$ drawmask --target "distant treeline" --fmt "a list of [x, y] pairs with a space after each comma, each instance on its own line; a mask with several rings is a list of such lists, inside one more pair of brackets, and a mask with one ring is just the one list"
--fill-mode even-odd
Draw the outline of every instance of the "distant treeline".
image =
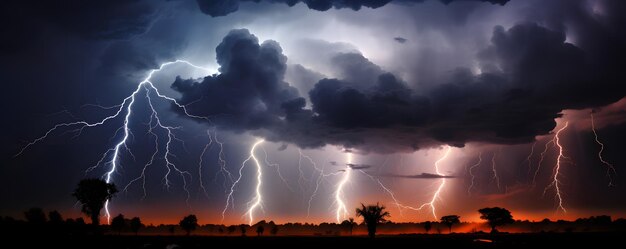
[[[83, 218], [72, 218], [64, 219], [59, 212], [53, 211], [46, 213], [41, 208], [33, 208], [24, 212], [24, 216], [18, 219], [6, 216], [0, 216], [0, 231], [5, 235], [18, 235], [27, 233], [57, 236], [82, 236], [96, 233], [100, 234], [121, 235], [197, 235], [220, 236], [269, 236], [292, 235], [319, 236], [335, 236], [366, 235], [367, 231], [365, 224], [347, 220], [341, 223], [322, 223], [318, 224], [304, 223], [293, 223], [277, 224], [272, 221], [267, 222], [263, 220], [251, 226], [246, 224], [236, 225], [218, 225], [212, 224], [198, 225], [194, 215], [184, 216], [179, 224], [143, 225], [138, 216], [128, 220], [122, 215], [115, 216], [110, 225], [103, 225], [96, 227], [86, 223]], [[620, 218], [613, 221], [609, 215], [602, 215], [586, 218], [581, 218], [574, 221], [567, 221], [561, 220], [553, 221], [546, 219], [539, 221], [517, 220], [511, 224], [499, 228], [500, 232], [532, 232], [536, 233], [549, 232], [569, 233], [582, 232], [626, 231], [626, 219]], [[442, 222], [399, 223], [387, 222], [379, 225], [379, 234], [401, 234], [418, 233], [441, 234], [449, 233], [448, 227]], [[482, 233], [489, 232], [490, 228], [487, 223], [461, 222], [452, 228], [451, 233]]]

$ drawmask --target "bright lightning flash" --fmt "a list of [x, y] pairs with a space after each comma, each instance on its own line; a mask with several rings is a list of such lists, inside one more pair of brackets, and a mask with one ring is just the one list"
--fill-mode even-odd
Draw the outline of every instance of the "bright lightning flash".
[[[418, 210], [422, 210], [423, 208], [428, 207], [431, 209], [433, 217], [437, 219], [435, 203], [439, 198], [441, 192], [446, 182], [446, 178], [441, 178], [439, 187], [437, 189], [433, 195], [431, 201], [423, 204], [418, 208]], [[450, 146], [445, 146], [447, 147], [445, 152], [444, 155], [435, 162], [435, 171], [437, 175], [444, 176], [441, 172], [439, 168], [439, 164], [446, 159], [449, 155], [452, 149]]]
[[[135, 100], [141, 92], [145, 92], [145, 96], [151, 109], [151, 113], [149, 127], [149, 133], [154, 136], [157, 143], [156, 148], [157, 148], [150, 161], [145, 165], [141, 175], [131, 182], [143, 179], [144, 183], [144, 197], [145, 195], [145, 171], [147, 167], [153, 164], [154, 158], [158, 152], [158, 137], [152, 132], [154, 128], [160, 128], [167, 132], [167, 141], [165, 145], [165, 151], [164, 158], [166, 162], [167, 173], [164, 178], [166, 187], [170, 188], [170, 183], [169, 176], [172, 170], [181, 175], [184, 184], [183, 188], [187, 193], [189, 199], [189, 192], [187, 188], [187, 175], [191, 180], [191, 175], [186, 171], [180, 170], [170, 159], [173, 155], [170, 149], [171, 144], [173, 140], [180, 141], [172, 132], [180, 127], [165, 126], [161, 121], [158, 113], [152, 103], [151, 91], [159, 98], [173, 103], [182, 110], [189, 117], [208, 120], [208, 117], [205, 117], [193, 115], [188, 112], [186, 106], [179, 103], [173, 98], [163, 95], [159, 91], [151, 81], [153, 75], [168, 66], [181, 63], [210, 73], [212, 70], [192, 64], [191, 62], [184, 60], [177, 60], [161, 64], [157, 69], [151, 70], [146, 77], [138, 85], [135, 91], [129, 96], [123, 99], [121, 104], [110, 107], [100, 107], [105, 110], [116, 109], [115, 113], [96, 122], [89, 122], [84, 120], [66, 123], [60, 123], [55, 125], [40, 137], [37, 138], [24, 146], [15, 156], [21, 155], [25, 150], [43, 140], [53, 133], [60, 129], [67, 128], [76, 128], [71, 132], [76, 132], [78, 137], [85, 128], [95, 127], [102, 125], [108, 121], [122, 116], [124, 117], [123, 126], [119, 129], [123, 130], [123, 136], [114, 147], [106, 151], [96, 165], [88, 169], [88, 171], [92, 170], [97, 167], [106, 160], [105, 164], [110, 165], [110, 169], [104, 174], [103, 178], [109, 183], [113, 181], [112, 177], [118, 168], [121, 153], [120, 149], [123, 148], [132, 156], [127, 144], [128, 139], [132, 134], [129, 125], [131, 121], [133, 107]], [[105, 204], [105, 210], [107, 222], [110, 222], [110, 217], [109, 200]], [[105, 159], [112, 153], [109, 160]]]
[[556, 163], [553, 170], [552, 182], [544, 189], [544, 194], [549, 188], [554, 187], [555, 191], [555, 197], [558, 203], [558, 208], [562, 210], [563, 212], [567, 212], [563, 205], [563, 201], [562, 194], [560, 187], [560, 183], [559, 177], [561, 174], [560, 170], [561, 168], [562, 160], [568, 158], [564, 155], [562, 143], [561, 145], [560, 140], [560, 133], [569, 126], [567, 121], [562, 128], [557, 131], [554, 137], [554, 143], [558, 148], [558, 155], [556, 159]]
[[250, 150], [249, 155], [243, 162], [239, 170], [239, 174], [238, 178], [234, 181], [227, 196], [226, 204], [222, 212], [222, 221], [224, 220], [226, 212], [229, 206], [234, 207], [234, 199], [233, 195], [236, 187], [240, 181], [243, 175], [243, 170], [247, 164], [250, 160], [254, 161], [257, 171], [257, 181], [255, 189], [255, 195], [249, 203], [248, 201], [248, 209], [245, 215], [248, 215], [249, 221], [250, 226], [254, 220], [254, 210], [258, 207], [262, 207], [262, 195], [261, 191], [262, 181], [262, 169], [260, 161], [257, 158], [254, 153], [256, 149], [260, 144], [265, 141], [262, 139], [258, 139], [252, 146]]
[[[336, 212], [336, 216], [337, 224], [344, 220], [350, 215], [345, 204], [344, 197], [344, 187], [349, 180], [351, 174], [352, 168], [348, 166], [345, 170], [342, 178], [338, 185], [336, 190], [334, 194], [335, 196], [335, 200], [337, 207]], [[352, 164], [352, 153], [347, 152], [347, 164]]]

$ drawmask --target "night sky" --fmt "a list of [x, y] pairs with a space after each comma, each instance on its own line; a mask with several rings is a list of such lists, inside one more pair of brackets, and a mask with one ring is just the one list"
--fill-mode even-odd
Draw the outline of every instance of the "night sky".
[[266, 220], [285, 222], [337, 222], [353, 216], [360, 203], [382, 203], [390, 210], [392, 222], [438, 220], [442, 215], [457, 214], [467, 221], [478, 221], [478, 208], [500, 206], [510, 209], [515, 219], [572, 219], [603, 214], [626, 218], [626, 74], [626, 1], [616, 0], [179, 0], [49, 1], [31, 0], [5, 2], [0, 10], [0, 79], [4, 86], [0, 178], [0, 214], [21, 217], [24, 210], [34, 207], [60, 211], [67, 216], [80, 216], [80, 208], [71, 194], [79, 180], [87, 177], [108, 178], [121, 190], [110, 203], [111, 215], [140, 216], [145, 223], [173, 223], [189, 213], [197, 214], [200, 223], [238, 224]]

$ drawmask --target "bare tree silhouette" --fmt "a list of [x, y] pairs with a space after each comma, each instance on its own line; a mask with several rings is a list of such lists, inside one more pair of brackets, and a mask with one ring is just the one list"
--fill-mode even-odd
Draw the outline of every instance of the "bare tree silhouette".
[[104, 207], [105, 202], [111, 199], [118, 191], [115, 185], [111, 183], [107, 183], [100, 179], [90, 179], [81, 180], [72, 195], [82, 204], [82, 212], [91, 217], [92, 223], [95, 227], [99, 225], [100, 210]]
[[368, 231], [368, 236], [373, 239], [375, 236], [377, 225], [382, 222], [384, 222], [387, 220], [385, 218], [390, 216], [389, 212], [384, 211], [386, 208], [378, 203], [375, 205], [370, 205], [366, 206], [362, 203], [362, 208], [356, 208], [356, 217], [363, 217], [365, 223], [366, 223]]
[[514, 221], [510, 212], [510, 211], [504, 208], [496, 207], [490, 208], [484, 208], [477, 211], [481, 214], [480, 218], [486, 220], [491, 227], [492, 228], [491, 233], [497, 233], [496, 226], [501, 226], [507, 224], [513, 223]]

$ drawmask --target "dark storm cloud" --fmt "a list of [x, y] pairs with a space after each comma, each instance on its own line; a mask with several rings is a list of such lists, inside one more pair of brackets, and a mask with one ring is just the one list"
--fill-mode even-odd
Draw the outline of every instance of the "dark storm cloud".
[[172, 88], [184, 94], [180, 100], [184, 104], [194, 102], [189, 108], [197, 115], [206, 116], [220, 116], [220, 124], [228, 129], [243, 130], [259, 129], [265, 127], [275, 127], [277, 123], [280, 123], [286, 112], [303, 107], [305, 103], [304, 99], [300, 97], [296, 88], [289, 86], [283, 79], [286, 69], [286, 57], [282, 53], [281, 47], [275, 41], [266, 41], [260, 44], [257, 38], [245, 30], [232, 30], [216, 48], [217, 60], [221, 67], [219, 75], [209, 76], [199, 83], [192, 80], [184, 80], [179, 78], [173, 83]]
[[[457, 69], [447, 81], [426, 89], [413, 89], [395, 75], [384, 70], [357, 52], [337, 52], [329, 61], [338, 78], [325, 78], [317, 82], [308, 93], [311, 107], [307, 107], [307, 100], [284, 80], [287, 59], [277, 42], [267, 41], [260, 45], [258, 39], [245, 30], [236, 30], [227, 35], [217, 49], [217, 60], [220, 65], [221, 75], [207, 77], [201, 82], [178, 79], [172, 87], [183, 94], [182, 103], [195, 103], [189, 107], [197, 115], [220, 116], [214, 120], [221, 128], [239, 131], [250, 131], [269, 140], [293, 143], [301, 147], [315, 147], [331, 144], [382, 152], [411, 150], [443, 144], [462, 146], [468, 142], [483, 142], [505, 144], [525, 143], [533, 140], [535, 136], [549, 133], [555, 126], [554, 120], [563, 109], [595, 107], [614, 102], [626, 94], [626, 88], [619, 82], [625, 78], [615, 71], [622, 59], [614, 59], [592, 49], [587, 50], [567, 42], [564, 31], [550, 29], [534, 23], [520, 23], [508, 29], [498, 26], [493, 29], [490, 45], [477, 55], [483, 73], [475, 74], [464, 68]], [[622, 39], [597, 37], [596, 41], [617, 51], [623, 51]]]
[[[265, 0], [266, 2], [273, 3], [282, 3], [289, 6], [293, 6], [299, 3], [303, 3], [310, 9], [321, 11], [326, 11], [332, 8], [338, 9], [347, 8], [354, 10], [358, 10], [364, 7], [376, 9], [383, 6], [391, 2], [406, 4], [420, 3], [426, 0]], [[262, 0], [197, 0], [198, 6], [202, 12], [211, 16], [224, 16], [236, 11], [237, 11], [241, 2], [259, 2]], [[446, 4], [456, 1], [477, 1], [486, 2], [503, 5], [510, 0], [439, 0]]]

